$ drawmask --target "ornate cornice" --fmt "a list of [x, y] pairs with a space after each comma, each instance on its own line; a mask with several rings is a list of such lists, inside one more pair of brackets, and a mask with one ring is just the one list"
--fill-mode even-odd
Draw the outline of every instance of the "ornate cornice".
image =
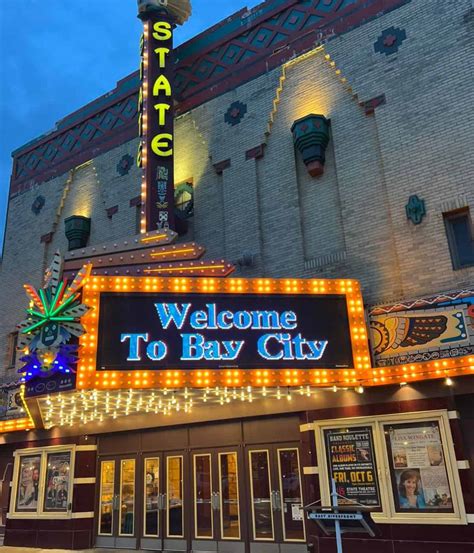
[[[315, 0], [311, 2], [298, 0], [268, 0], [251, 10], [242, 10], [177, 48], [176, 61], [175, 91], [178, 102], [176, 113], [181, 114], [248, 81], [284, 63], [293, 57], [398, 7], [411, 0]], [[40, 137], [13, 152], [14, 162], [9, 195], [14, 196], [30, 188], [35, 184], [58, 176], [75, 166], [138, 136], [137, 117], [138, 71], [121, 80], [112, 92], [101, 97], [61, 120], [54, 131]]]

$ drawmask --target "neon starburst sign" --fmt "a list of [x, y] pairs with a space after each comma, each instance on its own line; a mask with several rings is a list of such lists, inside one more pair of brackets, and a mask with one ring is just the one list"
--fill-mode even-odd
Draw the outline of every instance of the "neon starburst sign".
[[72, 283], [68, 285], [66, 280], [60, 280], [62, 265], [61, 256], [57, 253], [54, 258], [51, 266], [46, 273], [44, 288], [37, 290], [31, 285], [23, 286], [30, 300], [30, 304], [27, 310], [28, 317], [18, 325], [19, 333], [19, 348], [25, 355], [19, 359], [26, 364], [18, 371], [24, 374], [25, 381], [37, 376], [49, 376], [56, 372], [74, 372], [73, 366], [77, 360], [78, 345], [74, 344], [68, 344], [72, 337], [79, 337], [84, 334], [85, 330], [80, 321], [82, 317], [90, 308], [80, 301], [80, 292], [91, 272], [92, 265], [85, 265], [77, 274]]

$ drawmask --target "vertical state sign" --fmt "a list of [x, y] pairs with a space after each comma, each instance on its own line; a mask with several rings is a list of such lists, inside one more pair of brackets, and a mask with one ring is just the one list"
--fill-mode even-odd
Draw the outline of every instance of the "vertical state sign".
[[370, 507], [376, 507], [380, 505], [379, 493], [377, 479], [377, 471], [373, 443], [372, 427], [367, 426], [353, 428], [338, 428], [324, 430], [324, 434], [329, 473], [329, 478], [335, 480], [337, 493], [340, 497], [339, 504], [352, 504], [356, 503]]
[[173, 22], [171, 17], [162, 13], [154, 13], [141, 16], [144, 20], [144, 31], [140, 45], [141, 55], [140, 75], [141, 85], [139, 96], [139, 134], [141, 138], [137, 160], [137, 165], [143, 169], [142, 184], [142, 199], [141, 232], [163, 229], [174, 229], [174, 173], [173, 136], [174, 122], [172, 84], [173, 80]]

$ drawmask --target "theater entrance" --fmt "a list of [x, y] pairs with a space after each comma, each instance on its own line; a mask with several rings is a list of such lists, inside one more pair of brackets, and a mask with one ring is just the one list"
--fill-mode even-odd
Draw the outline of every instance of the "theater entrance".
[[[102, 455], [99, 448], [98, 473], [101, 482], [98, 487], [96, 547], [148, 550], [166, 552], [221, 553], [306, 553], [306, 540], [302, 509], [303, 503], [299, 445], [298, 441], [275, 443], [247, 443], [242, 439], [221, 447], [193, 447], [198, 434], [186, 434], [187, 447], [165, 451], [158, 449], [150, 450], [148, 446], [153, 443], [165, 449], [167, 436], [173, 444], [185, 438], [182, 429], [178, 440], [169, 430], [161, 436], [156, 431], [155, 438], [147, 436], [137, 444], [136, 453], [127, 455]], [[207, 441], [219, 441], [224, 425], [207, 425]], [[275, 437], [280, 436], [275, 425]]]

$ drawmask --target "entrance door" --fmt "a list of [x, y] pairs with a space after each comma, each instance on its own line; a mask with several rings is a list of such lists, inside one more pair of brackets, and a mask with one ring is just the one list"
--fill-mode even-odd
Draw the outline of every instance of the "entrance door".
[[143, 454], [141, 461], [141, 477], [143, 498], [141, 502], [143, 506], [142, 526], [140, 530], [140, 549], [159, 551], [187, 551], [187, 538], [185, 530], [185, 498], [184, 493], [188, 485], [186, 480], [187, 468], [186, 460], [182, 451], [177, 453], [169, 453]]
[[243, 461], [241, 448], [229, 448], [220, 450], [192, 451], [193, 475], [193, 501], [192, 552], [204, 552], [217, 551], [225, 553], [245, 553], [246, 522], [242, 515], [242, 508], [244, 500], [243, 471]]
[[136, 457], [124, 457], [102, 458], [99, 461], [100, 488], [99, 486], [98, 522], [96, 546], [101, 547], [136, 549], [137, 543], [137, 535], [136, 522], [137, 518], [136, 483]]
[[255, 447], [248, 447], [246, 453], [246, 464], [250, 493], [249, 505], [250, 547], [250, 553], [302, 553], [306, 551], [306, 540], [302, 508], [303, 504], [298, 446], [289, 444], [276, 446], [272, 445]]

